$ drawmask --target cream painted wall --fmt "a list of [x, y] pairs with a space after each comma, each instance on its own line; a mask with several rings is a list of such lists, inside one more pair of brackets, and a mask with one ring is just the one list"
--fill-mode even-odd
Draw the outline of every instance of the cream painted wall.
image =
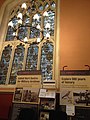
[[7, 1], [5, 0], [0, 0], [0, 7], [1, 7], [4, 1]]
[[[61, 11], [60, 18], [60, 69], [62, 69], [65, 65], [69, 66], [65, 69], [89, 69], [83, 65], [87, 64], [90, 65], [89, 48], [90, 50], [90, 0], [60, 0]], [[0, 5], [2, 4], [4, 0], [0, 0]]]
[[65, 65], [69, 66], [65, 69], [88, 69], [88, 67], [85, 67], [86, 64], [90, 65], [90, 0], [61, 0], [60, 6], [61, 5], [60, 28], [60, 57], [61, 55], [60, 62], [60, 69], [62, 69]]

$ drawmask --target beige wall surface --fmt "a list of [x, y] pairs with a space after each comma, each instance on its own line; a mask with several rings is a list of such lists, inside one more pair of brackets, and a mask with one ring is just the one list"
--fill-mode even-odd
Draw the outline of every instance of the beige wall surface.
[[87, 69], [89, 68], [84, 66], [87, 65], [85, 64], [90, 65], [90, 0], [61, 0], [61, 5], [60, 27], [60, 58], [60, 68], [62, 71], [63, 66], [69, 66], [65, 69], [69, 70], [72, 69], [74, 70], [76, 69], [78, 70], [83, 69]]
[[4, 1], [7, 1], [5, 0], [0, 0], [0, 7], [1, 7]]
[[[69, 69], [89, 69], [83, 65], [90, 65], [90, 56], [89, 58], [90, 52], [89, 53], [90, 45], [90, 0], [60, 0], [61, 4], [60, 2], [61, 9], [60, 13], [60, 70], [62, 70], [63, 66], [69, 66], [65, 69], [71, 70]], [[2, 3], [6, 0], [0, 0], [0, 5], [1, 7]]]

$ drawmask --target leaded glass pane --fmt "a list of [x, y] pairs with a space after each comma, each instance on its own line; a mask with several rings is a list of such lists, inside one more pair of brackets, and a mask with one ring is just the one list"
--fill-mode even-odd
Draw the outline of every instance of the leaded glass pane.
[[16, 83], [16, 79], [17, 73], [18, 71], [22, 70], [23, 65], [24, 53], [25, 49], [24, 51], [24, 46], [20, 44], [20, 46], [19, 44], [15, 50], [14, 60], [13, 60], [11, 73], [10, 78], [9, 84], [15, 84]]
[[42, 4], [41, 6], [40, 4], [39, 9], [40, 10], [42, 11], [44, 9]]
[[[30, 1], [26, 1], [27, 8], [25, 9], [23, 9], [21, 8], [22, 4], [18, 5], [18, 7], [14, 8], [17, 10], [12, 10], [11, 14], [12, 18], [11, 16], [9, 23], [11, 20], [13, 24], [13, 27], [9, 28], [8, 29], [6, 37], [6, 41], [14, 40], [15, 36], [18, 36], [15, 38], [22, 40], [24, 40], [25, 37], [30, 38], [35, 38], [40, 37], [40, 30], [39, 30], [36, 28], [38, 24], [41, 26], [41, 30], [44, 30], [43, 35], [44, 33], [44, 37], [46, 37], [47, 32], [48, 33], [52, 36], [54, 35], [54, 25], [55, 9], [55, 1], [53, 0], [36, 0], [38, 1], [34, 0], [28, 0]], [[50, 29], [47, 30], [45, 27], [45, 26], [48, 22], [50, 25]], [[18, 18], [20, 19], [17, 18], [18, 13], [22, 13], [22, 19]], [[33, 18], [35, 14], [38, 14], [39, 18], [40, 19], [33, 19]], [[48, 16], [45, 17], [43, 15], [43, 14], [46, 10], [48, 12]], [[20, 20], [23, 22], [19, 24], [18, 21]], [[44, 18], [43, 20], [43, 16]]]
[[10, 41], [14, 39], [13, 32], [14, 34], [14, 29], [12, 27], [8, 27], [8, 29], [6, 37], [6, 41]]
[[18, 20], [16, 16], [14, 16], [12, 20], [14, 28], [15, 27], [18, 25]]
[[[34, 26], [37, 26], [38, 24], [41, 25], [41, 19], [35, 20], [37, 19], [32, 19], [32, 23], [30, 31], [30, 38], [36, 38], [40, 36], [40, 30], [36, 29], [38, 28]], [[39, 19], [41, 17], [40, 13], [39, 15], [38, 13]]]
[[30, 14], [31, 12], [31, 10], [30, 5], [27, 10], [27, 13]]
[[55, 12], [54, 12], [50, 10], [49, 12], [48, 10], [48, 16], [44, 17], [44, 29], [47, 23], [51, 24], [50, 25], [50, 29], [45, 29], [44, 32], [44, 36], [46, 36], [46, 33], [50, 33], [51, 36], [55, 35], [54, 34], [54, 23], [55, 25], [54, 20], [55, 16]]
[[34, 0], [31, 2], [31, 9], [32, 13], [35, 13], [36, 9], [36, 5]]
[[16, 33], [16, 30], [18, 26], [18, 21], [16, 17], [15, 16], [8, 22], [12, 22], [13, 25], [12, 26], [8, 26], [7, 34], [6, 37], [6, 41], [10, 41], [14, 40], [14, 36], [15, 38], [14, 33]]
[[55, 5], [56, 7], [54, 0], [51, 4], [51, 7], [54, 8], [55, 8]]
[[36, 45], [31, 45], [28, 49], [27, 57], [26, 64], [26, 70], [36, 70], [37, 68], [38, 54], [38, 46]]
[[28, 28], [26, 27], [20, 27], [18, 31], [18, 39], [21, 40], [22, 40], [27, 36], [28, 32]]
[[6, 46], [2, 53], [2, 57], [0, 63], [0, 84], [5, 84], [8, 70], [10, 58], [11, 52], [12, 51], [11, 46], [7, 46], [7, 48]]
[[48, 79], [46, 80], [51, 80], [52, 79], [53, 69], [53, 51], [54, 49], [52, 44], [53, 43], [47, 42], [43, 44], [41, 54], [41, 65], [42, 75], [42, 79], [44, 80]]
[[23, 17], [23, 25], [25, 26], [26, 25], [30, 25], [30, 17], [28, 15], [28, 11]]
[[31, 28], [30, 34], [30, 38], [36, 38], [40, 36], [40, 31], [35, 28]]
[[45, 5], [45, 9], [49, 7], [49, 4], [47, 2]]

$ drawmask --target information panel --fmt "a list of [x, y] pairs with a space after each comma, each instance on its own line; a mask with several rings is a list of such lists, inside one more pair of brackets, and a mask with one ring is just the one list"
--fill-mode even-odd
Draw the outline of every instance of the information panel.
[[18, 72], [16, 83], [16, 86], [19, 87], [25, 87], [36, 88], [40, 88], [41, 86], [41, 71], [37, 70], [38, 71], [22, 71]]
[[60, 80], [60, 104], [62, 105], [66, 105], [70, 104], [78, 106], [90, 106], [90, 71], [80, 70], [74, 70], [70, 71], [66, 70], [67, 71], [61, 71]]

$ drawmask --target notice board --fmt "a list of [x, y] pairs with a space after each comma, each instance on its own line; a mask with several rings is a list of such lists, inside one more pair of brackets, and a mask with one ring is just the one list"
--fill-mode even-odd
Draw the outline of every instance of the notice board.
[[88, 70], [62, 70], [64, 71], [60, 71], [60, 104], [63, 105], [67, 105], [71, 104], [77, 106], [90, 106], [90, 71]]

